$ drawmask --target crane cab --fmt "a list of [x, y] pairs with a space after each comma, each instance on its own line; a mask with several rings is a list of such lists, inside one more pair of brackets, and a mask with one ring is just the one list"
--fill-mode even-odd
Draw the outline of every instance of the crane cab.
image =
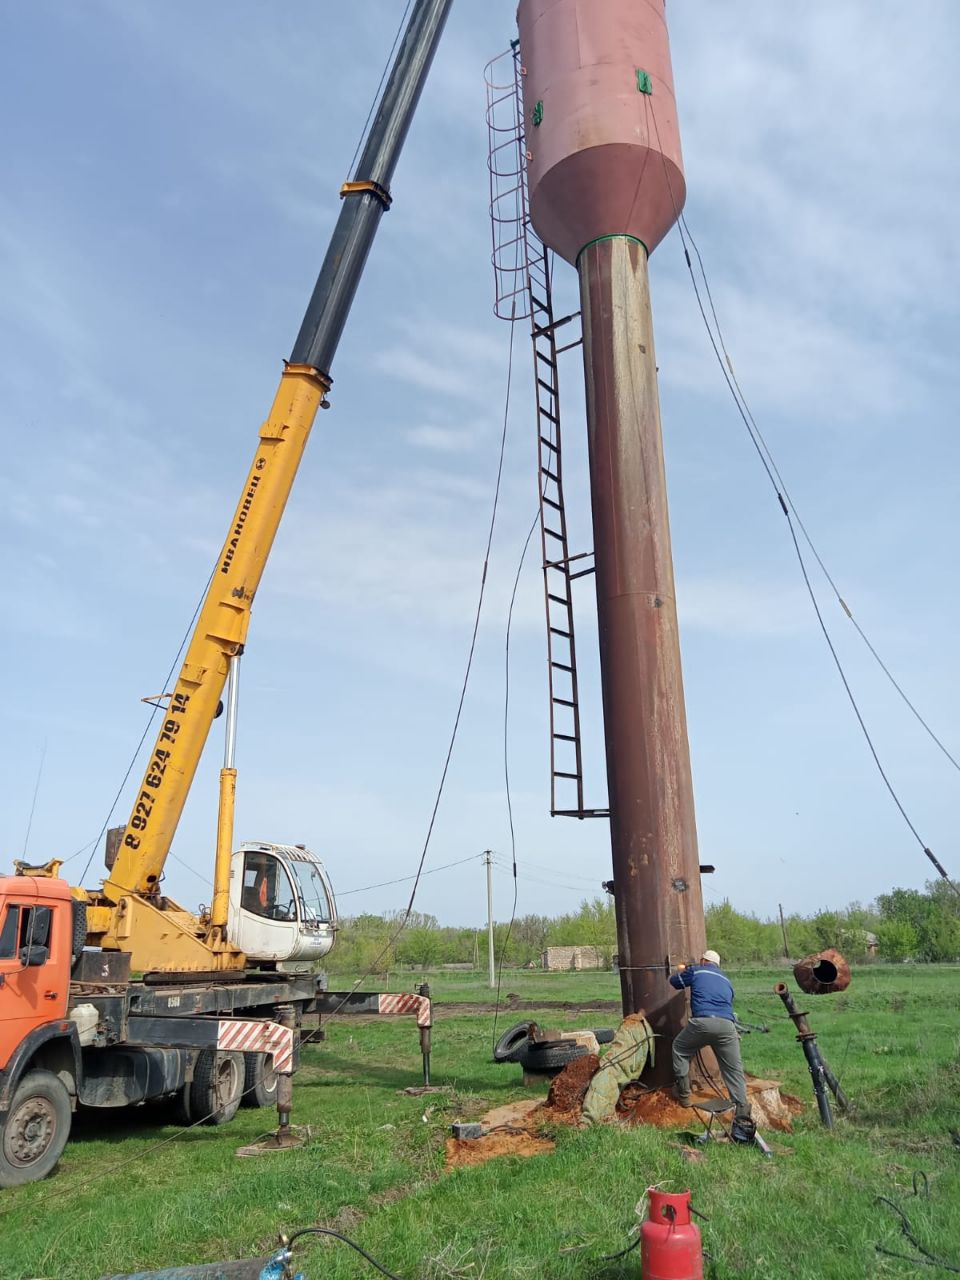
[[333, 890], [321, 860], [305, 847], [251, 842], [242, 844], [232, 857], [229, 908], [229, 933], [232, 943], [244, 952], [252, 966], [273, 968], [285, 972], [310, 971], [333, 947], [338, 926]]

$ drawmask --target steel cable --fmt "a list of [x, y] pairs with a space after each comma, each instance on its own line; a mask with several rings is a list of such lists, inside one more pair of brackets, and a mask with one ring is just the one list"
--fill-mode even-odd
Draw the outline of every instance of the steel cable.
[[[809, 597], [819, 625], [865, 740], [885, 786], [909, 829], [941, 878], [960, 896], [960, 890], [919, 833], [904, 807], [883, 766], [823, 617], [800, 546], [791, 512], [795, 510], [791, 501], [788, 506], [785, 486], [733, 373], [731, 360], [723, 342], [718, 321], [716, 337], [710, 323], [691, 259], [685, 220], [675, 197], [664, 155], [654, 108], [645, 96], [644, 105], [652, 118], [686, 263], [702, 319], [713, 351], [735, 405], [770, 482], [787, 523], [791, 539]], [[804, 535], [851, 621], [853, 617], [804, 529]], [[894, 681], [896, 687], [941, 749], [946, 750]], [[699, 252], [695, 249], [706, 287], [706, 277]], [[867, 643], [876, 658], [876, 651]], [[798, 515], [797, 524], [803, 528]], [[711, 298], [711, 309], [716, 317]], [[953, 763], [958, 763], [946, 752]]]

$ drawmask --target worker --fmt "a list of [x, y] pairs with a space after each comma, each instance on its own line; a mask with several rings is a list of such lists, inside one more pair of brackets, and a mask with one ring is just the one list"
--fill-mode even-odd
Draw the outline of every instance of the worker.
[[683, 1106], [692, 1106], [689, 1077], [690, 1062], [702, 1048], [713, 1048], [724, 1081], [736, 1108], [735, 1119], [749, 1121], [751, 1116], [733, 1007], [734, 991], [732, 983], [720, 969], [720, 957], [716, 951], [705, 950], [698, 965], [677, 965], [677, 972], [669, 977], [670, 984], [679, 991], [689, 987], [691, 994], [691, 1015], [686, 1025], [674, 1040], [672, 1052], [677, 1098]]

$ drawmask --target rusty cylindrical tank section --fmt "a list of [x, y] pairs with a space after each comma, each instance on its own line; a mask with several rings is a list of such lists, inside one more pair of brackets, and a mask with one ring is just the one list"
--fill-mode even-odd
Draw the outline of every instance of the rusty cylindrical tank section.
[[624, 1013], [644, 1010], [661, 1040], [653, 1082], [667, 1081], [671, 1075], [668, 1044], [683, 1025], [686, 998], [665, 982], [665, 964], [698, 959], [706, 945], [681, 668], [646, 258], [678, 218], [686, 195], [663, 0], [520, 0], [518, 16], [531, 218], [542, 240], [578, 269], [580, 277], [601, 666], [614, 882]]
[[524, 111], [531, 218], [539, 237], [572, 265], [587, 244], [603, 236], [628, 235], [640, 240], [651, 253], [674, 224], [686, 198], [664, 0], [519, 0], [518, 21], [524, 92]]
[[807, 956], [796, 963], [793, 970], [795, 979], [801, 990], [810, 995], [828, 994], [846, 990], [852, 980], [849, 965], [841, 953], [832, 948]]

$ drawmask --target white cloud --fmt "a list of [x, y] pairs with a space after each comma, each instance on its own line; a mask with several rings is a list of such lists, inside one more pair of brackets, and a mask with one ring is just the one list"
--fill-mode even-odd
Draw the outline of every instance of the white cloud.
[[476, 440], [475, 432], [469, 427], [442, 426], [433, 424], [423, 424], [407, 431], [405, 437], [408, 443], [416, 447], [441, 453], [459, 453], [469, 451], [474, 447]]
[[749, 637], [761, 640], [780, 638], [810, 631], [809, 601], [802, 589], [787, 586], [781, 581], [762, 581], [745, 574], [728, 573], [709, 575], [694, 575], [678, 583], [677, 592], [678, 613], [681, 630], [694, 629], [726, 636]]

